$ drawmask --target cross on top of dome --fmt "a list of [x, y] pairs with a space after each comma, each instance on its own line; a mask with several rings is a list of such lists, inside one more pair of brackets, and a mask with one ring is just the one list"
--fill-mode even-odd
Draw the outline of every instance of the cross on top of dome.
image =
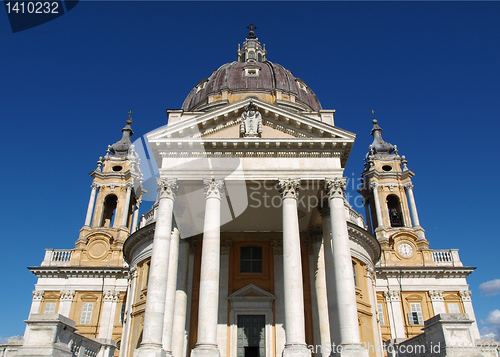
[[246, 27], [250, 30], [248, 36], [242, 46], [238, 45], [238, 49], [237, 53], [239, 62], [262, 62], [266, 61], [266, 56], [267, 52], [265, 49], [265, 44], [263, 47], [258, 40], [255, 35], [255, 29], [257, 29], [256, 25], [251, 24]]

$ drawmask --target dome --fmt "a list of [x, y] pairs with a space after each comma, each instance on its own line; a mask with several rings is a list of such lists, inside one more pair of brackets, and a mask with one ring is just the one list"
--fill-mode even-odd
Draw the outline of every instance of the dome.
[[320, 102], [312, 90], [300, 79], [294, 77], [292, 72], [280, 65], [266, 60], [266, 50], [251, 33], [243, 45], [237, 52], [239, 60], [223, 65], [213, 72], [210, 77], [199, 82], [186, 98], [181, 109], [185, 111], [203, 111], [215, 106], [227, 104], [250, 96], [254, 96], [272, 103], [291, 106], [304, 111], [318, 111], [322, 109]]

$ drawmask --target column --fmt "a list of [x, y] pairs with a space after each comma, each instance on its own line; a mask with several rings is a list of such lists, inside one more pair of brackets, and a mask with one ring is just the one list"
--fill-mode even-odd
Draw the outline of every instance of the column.
[[369, 198], [363, 198], [363, 202], [365, 210], [366, 221], [367, 227], [368, 232], [373, 233], [373, 228], [371, 220], [371, 214], [369, 206]]
[[85, 226], [90, 227], [92, 215], [93, 208], [95, 203], [96, 193], [98, 189], [98, 187], [96, 183], [92, 183], [91, 188], [91, 195], [89, 201], [86, 217], [85, 222]]
[[[378, 190], [379, 185], [375, 182], [373, 182], [369, 185], [372, 189], [374, 200], [376, 215], [377, 219], [377, 228], [380, 227], [384, 227], [384, 224], [382, 214], [379, 197]], [[375, 231], [375, 227], [373, 227]]]
[[107, 339], [111, 340], [113, 331], [116, 312], [117, 303], [119, 296], [119, 291], [113, 290], [109, 290], [105, 292], [103, 299], [104, 300], [101, 313], [100, 326], [98, 338]]
[[217, 329], [217, 339], [221, 357], [225, 357], [228, 356], [227, 346], [228, 332], [227, 324], [228, 318], [228, 302], [229, 280], [229, 257], [232, 241], [226, 240], [221, 242], [220, 261], [220, 273], [219, 296], [218, 324]]
[[149, 276], [148, 288], [144, 318], [143, 339], [138, 352], [138, 357], [142, 357], [165, 356], [166, 352], [162, 348], [163, 323], [165, 311], [166, 290], [172, 225], [172, 219], [174, 199], [178, 189], [177, 182], [175, 179], [158, 179], [159, 197], [158, 218], [157, 216], [153, 242], [152, 253]]
[[465, 312], [468, 315], [469, 319], [474, 321], [471, 326], [471, 327], [472, 340], [481, 339], [477, 324], [473, 307], [471, 299], [471, 291], [469, 290], [462, 290], [464, 291], [459, 291], [460, 296], [461, 296]]
[[126, 227], [127, 225], [127, 221], [129, 213], [129, 207], [131, 198], [132, 184], [130, 182], [126, 184], [126, 192], [125, 203], [123, 207], [123, 213], [121, 225], [122, 227]]
[[71, 306], [75, 295], [75, 291], [73, 290], [67, 290], [65, 291], [61, 291], [60, 294], [60, 300], [58, 309], [58, 313], [64, 316], [69, 318], [70, 316]]
[[137, 199], [136, 201], [135, 208], [134, 212], [132, 225], [131, 230], [130, 232], [133, 233], [137, 230], [138, 219], [139, 213], [140, 203], [141, 205], [142, 201], [141, 199]]
[[429, 290], [429, 295], [431, 299], [432, 307], [433, 307], [434, 315], [436, 315], [447, 312], [446, 309], [445, 303], [443, 297], [443, 291], [441, 290]]
[[163, 349], [167, 351], [172, 351], [172, 336], [175, 302], [175, 298], [177, 286], [177, 275], [179, 251], [179, 230], [175, 227], [171, 233], [170, 252], [166, 293], [164, 322], [163, 331]]
[[284, 296], [284, 292], [283, 288], [284, 284], [283, 277], [283, 242], [274, 240], [271, 243], [273, 253], [274, 273], [274, 284], [275, 306], [275, 322], [276, 344], [275, 356], [281, 356], [286, 342], [285, 333], [285, 323]]
[[129, 338], [132, 326], [131, 319], [132, 305], [135, 299], [136, 288], [137, 276], [137, 266], [135, 265], [130, 268], [128, 283], [128, 286], [126, 302], [126, 306], [125, 315], [124, 319], [123, 324], [121, 343], [121, 348], [120, 352], [121, 356], [129, 356], [128, 352], [130, 343]]
[[305, 327], [304, 308], [301, 251], [297, 205], [299, 180], [279, 180], [279, 189], [282, 199], [283, 221], [283, 269], [284, 291], [286, 341], [283, 353], [283, 357], [303, 357], [310, 356], [311, 352], [307, 347], [305, 341]]
[[33, 294], [32, 304], [31, 305], [30, 311], [29, 315], [41, 313], [40, 312], [40, 308], [42, 300], [43, 300], [44, 292], [43, 290], [33, 290], [32, 294]]
[[[349, 238], [347, 228], [347, 224], [344, 209], [344, 198], [343, 193], [345, 189], [345, 178], [337, 178], [332, 180], [327, 180], [325, 187], [329, 199], [331, 234], [331, 247], [332, 269], [327, 271], [327, 278], [335, 285], [336, 299], [329, 295], [330, 306], [336, 303], [338, 311], [338, 328], [341, 347], [338, 350], [337, 356], [367, 356], [367, 350], [361, 350], [354, 277], [353, 272]], [[328, 276], [333, 274], [333, 281]]]
[[383, 347], [383, 343], [381, 333], [378, 322], [378, 310], [377, 303], [375, 295], [375, 278], [376, 280], [375, 272], [373, 267], [367, 264], [365, 271], [365, 279], [369, 299], [371, 307], [372, 319], [372, 328], [373, 340], [375, 344], [375, 356], [382, 356]]
[[417, 210], [413, 193], [413, 184], [410, 182], [406, 184], [405, 185], [409, 201], [411, 212], [414, 227], [419, 227], [420, 225]]
[[206, 201], [205, 204], [205, 215], [202, 246], [201, 268], [200, 279], [198, 325], [198, 339], [196, 344], [191, 353], [191, 357], [197, 357], [201, 356], [210, 357], [219, 357], [220, 353], [217, 344], [217, 325], [219, 294], [220, 243], [220, 220], [221, 200], [224, 193], [224, 184], [223, 180], [212, 180], [204, 180]]
[[184, 349], [186, 341], [187, 332], [186, 327], [187, 308], [188, 298], [187, 300], [188, 284], [189, 258], [190, 246], [188, 242], [182, 239], [179, 244], [179, 253], [177, 279], [177, 288], [175, 298], [175, 303], [172, 338], [172, 353], [173, 357], [184, 357]]
[[400, 294], [400, 290], [390, 290], [383, 292], [386, 299], [389, 315], [389, 320], [391, 331], [391, 335], [393, 339], [400, 338], [406, 338], [404, 324], [404, 317], [402, 312], [402, 308]]
[[313, 267], [311, 276], [311, 280], [314, 284], [312, 289], [313, 297], [316, 301], [316, 307], [314, 315], [317, 316], [318, 328], [316, 329], [319, 333], [319, 343], [320, 347], [315, 350], [317, 356], [329, 357], [331, 350], [330, 326], [328, 306], [327, 289], [325, 270], [325, 262], [323, 238], [324, 230], [320, 228], [311, 232], [312, 244], [312, 248], [313, 256], [311, 260]]
[[333, 274], [327, 274], [326, 272], [332, 272], [334, 268], [333, 264], [331, 230], [330, 213], [330, 209], [327, 202], [317, 209], [322, 217], [324, 253], [325, 264], [325, 275], [327, 287], [327, 291], [330, 339], [331, 345], [340, 345], [338, 308], [335, 278]]

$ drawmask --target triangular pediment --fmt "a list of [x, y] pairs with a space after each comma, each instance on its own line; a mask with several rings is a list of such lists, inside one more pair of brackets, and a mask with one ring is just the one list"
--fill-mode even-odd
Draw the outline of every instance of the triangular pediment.
[[274, 295], [264, 290], [253, 284], [249, 284], [235, 292], [228, 297], [229, 300], [251, 299], [268, 300], [274, 300]]
[[160, 142], [175, 139], [179, 140], [198, 139], [246, 139], [240, 137], [240, 127], [242, 114], [251, 101], [256, 105], [262, 117], [262, 139], [317, 139], [354, 141], [355, 134], [316, 119], [312, 119], [310, 115], [297, 112], [253, 98], [248, 98], [209, 112], [190, 113], [184, 112], [175, 116], [171, 115], [173, 121], [166, 126], [147, 134], [148, 140], [152, 142]]

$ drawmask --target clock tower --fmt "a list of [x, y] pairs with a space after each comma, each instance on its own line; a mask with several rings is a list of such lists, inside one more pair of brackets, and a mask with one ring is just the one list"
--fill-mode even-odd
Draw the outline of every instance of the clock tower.
[[368, 227], [374, 233], [386, 254], [381, 257], [381, 264], [396, 265], [408, 265], [414, 259], [420, 263], [426, 260], [432, 260], [424, 229], [420, 225], [413, 192], [413, 185], [411, 179], [415, 174], [412, 170], [408, 169], [405, 156], [400, 156], [397, 147], [385, 141], [382, 137], [382, 129], [374, 118], [371, 134], [374, 138], [365, 159], [365, 166], [362, 175], [363, 187], [358, 191], [363, 195]]

